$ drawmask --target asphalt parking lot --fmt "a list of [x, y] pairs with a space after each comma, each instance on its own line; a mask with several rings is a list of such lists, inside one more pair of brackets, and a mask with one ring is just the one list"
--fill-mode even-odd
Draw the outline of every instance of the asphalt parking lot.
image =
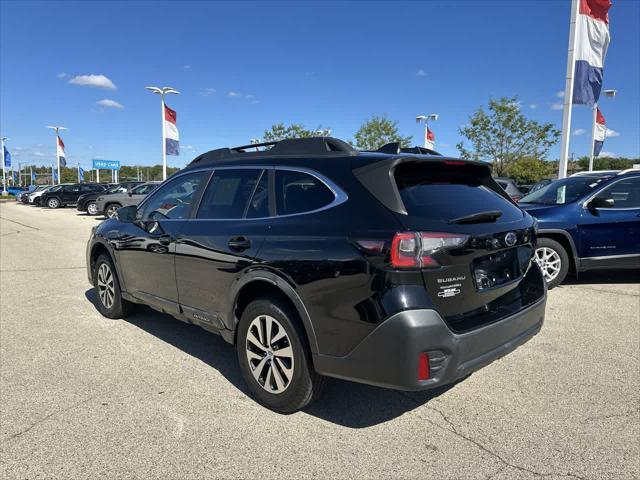
[[84, 254], [91, 227], [100, 220], [80, 214], [73, 208], [48, 210], [11, 203], [0, 204], [0, 478], [342, 478], [527, 479], [531, 478], [624, 479], [640, 478], [640, 280], [638, 272], [590, 274], [550, 292], [545, 326], [538, 336], [511, 354], [447, 390], [430, 393], [402, 393], [333, 380], [322, 399], [305, 411], [284, 417], [264, 409], [248, 397], [236, 365], [234, 349], [217, 336], [142, 307], [128, 320], [109, 320], [100, 316], [92, 303], [95, 298], [86, 277]]

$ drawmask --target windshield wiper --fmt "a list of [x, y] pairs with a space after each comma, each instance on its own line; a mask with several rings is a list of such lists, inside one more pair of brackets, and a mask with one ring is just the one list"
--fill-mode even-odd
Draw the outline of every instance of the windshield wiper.
[[480, 212], [460, 217], [453, 219], [448, 222], [450, 224], [458, 224], [481, 223], [493, 221], [502, 216], [502, 211], [497, 210], [490, 211]]

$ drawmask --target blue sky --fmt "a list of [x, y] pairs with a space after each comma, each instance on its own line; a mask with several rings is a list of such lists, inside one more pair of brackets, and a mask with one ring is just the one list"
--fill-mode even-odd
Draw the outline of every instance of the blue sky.
[[[64, 135], [69, 163], [89, 166], [92, 158], [115, 159], [134, 166], [160, 163], [160, 99], [144, 90], [145, 85], [171, 85], [183, 93], [169, 99], [169, 105], [177, 111], [182, 150], [181, 157], [169, 157], [170, 165], [183, 166], [199, 153], [218, 147], [244, 144], [276, 122], [331, 127], [333, 136], [349, 140], [362, 122], [372, 114], [385, 114], [399, 122], [400, 130], [420, 144], [422, 133], [414, 119], [417, 114], [438, 113], [441, 118], [433, 124], [438, 151], [455, 156], [459, 129], [472, 111], [493, 97], [518, 95], [525, 115], [540, 121], [561, 123], [562, 111], [554, 109], [564, 85], [570, 0], [545, 1], [305, 2], [156, 2], [146, 1], [36, 2], [3, 0], [0, 5], [0, 74], [1, 129], [16, 162], [51, 163], [54, 159], [54, 134], [44, 127], [55, 123], [70, 128]], [[618, 88], [618, 97], [601, 101], [607, 125], [615, 133], [605, 143], [604, 151], [631, 157], [640, 157], [640, 1], [616, 0], [610, 12], [611, 44], [605, 66], [605, 88]], [[591, 112], [586, 106], [576, 106], [572, 130], [585, 133], [572, 136], [571, 151], [580, 157], [589, 151]], [[76, 76], [103, 75], [112, 82], [114, 89], [70, 83]], [[103, 99], [119, 103], [123, 108], [99, 105]], [[557, 146], [549, 157], [558, 157]]]

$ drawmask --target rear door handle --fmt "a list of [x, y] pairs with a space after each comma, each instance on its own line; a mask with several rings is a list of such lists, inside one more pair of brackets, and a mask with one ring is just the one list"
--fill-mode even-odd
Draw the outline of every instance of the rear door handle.
[[229, 240], [228, 245], [230, 249], [237, 251], [242, 251], [250, 248], [251, 244], [250, 240], [243, 236], [237, 236], [239, 237], [234, 237]]

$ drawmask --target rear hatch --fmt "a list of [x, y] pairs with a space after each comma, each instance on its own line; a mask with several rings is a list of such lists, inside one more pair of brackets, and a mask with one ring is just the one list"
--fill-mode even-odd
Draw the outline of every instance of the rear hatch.
[[[402, 158], [389, 168], [391, 182], [400, 201], [393, 204], [380, 189], [377, 197], [390, 208], [406, 231], [403, 235], [409, 240], [408, 252], [414, 244], [419, 251], [418, 261], [414, 268], [420, 268], [425, 286], [437, 309], [444, 317], [452, 319], [492, 308], [503, 298], [512, 300], [520, 294], [516, 291], [529, 269], [533, 252], [532, 245], [535, 240], [534, 220], [519, 208], [494, 181], [486, 164], [443, 159]], [[366, 174], [360, 178], [367, 187]]]

